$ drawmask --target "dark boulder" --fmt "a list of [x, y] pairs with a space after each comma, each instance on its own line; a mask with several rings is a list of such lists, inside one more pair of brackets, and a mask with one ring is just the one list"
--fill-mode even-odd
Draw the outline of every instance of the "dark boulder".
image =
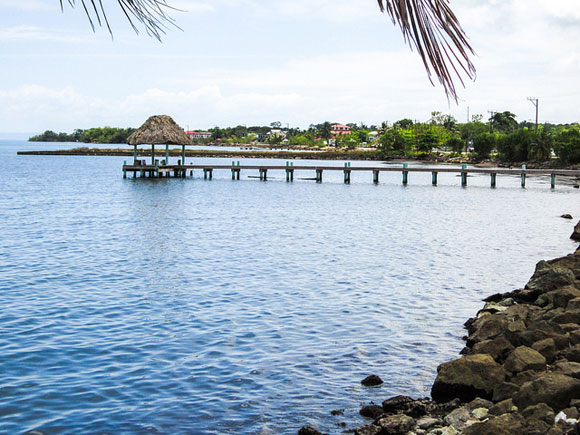
[[382, 402], [382, 406], [383, 410], [387, 413], [395, 413], [401, 411], [405, 411], [411, 403], [415, 402], [411, 397], [399, 395], [388, 399]]
[[381, 406], [375, 405], [369, 405], [364, 407], [358, 412], [361, 416], [369, 418], [376, 419], [384, 414], [385, 414], [385, 412]]
[[575, 226], [572, 235], [569, 237], [573, 240], [580, 241], [580, 220]]
[[554, 373], [546, 373], [536, 378], [523, 384], [519, 391], [513, 396], [514, 404], [521, 409], [525, 409], [526, 407], [540, 403], [548, 403], [557, 412], [569, 406], [571, 399], [580, 397], [580, 380], [562, 374]]
[[538, 291], [544, 293], [568, 285], [573, 284], [575, 278], [573, 273], [567, 268], [554, 266], [543, 260], [537, 263], [535, 271], [531, 278], [528, 282], [525, 287], [527, 290]]
[[381, 428], [381, 434], [398, 435], [405, 435], [411, 430], [412, 430], [415, 424], [415, 420], [412, 418], [403, 414], [397, 414], [385, 417], [384, 417], [377, 420], [374, 424]]
[[557, 351], [555, 342], [553, 338], [548, 338], [546, 339], [540, 340], [532, 344], [532, 348], [540, 353], [546, 360], [546, 362], [551, 363], [554, 359], [556, 355]]
[[514, 346], [503, 336], [492, 339], [483, 341], [475, 344], [472, 349], [472, 353], [477, 354], [477, 353], [490, 355], [497, 363], [502, 363], [509, 354], [514, 350]]
[[298, 435], [324, 435], [319, 431], [315, 429], [310, 426], [304, 426], [298, 431]]
[[510, 398], [519, 390], [520, 386], [514, 383], [510, 382], [504, 382], [495, 388], [493, 393], [492, 400], [495, 402], [501, 402]]
[[573, 216], [569, 214], [564, 214], [560, 216], [562, 217], [560, 218], [569, 219], [573, 219]]
[[361, 384], [365, 386], [374, 386], [381, 385], [383, 382], [381, 378], [379, 376], [375, 375], [370, 375], [361, 381]]
[[432, 387], [431, 393], [434, 401], [439, 402], [444, 402], [454, 398], [458, 398], [465, 402], [470, 401], [477, 397], [488, 399], [492, 398], [494, 388], [504, 382], [506, 374], [504, 368], [496, 362], [490, 355], [479, 354], [465, 356], [461, 358], [441, 364], [437, 370], [437, 376]]

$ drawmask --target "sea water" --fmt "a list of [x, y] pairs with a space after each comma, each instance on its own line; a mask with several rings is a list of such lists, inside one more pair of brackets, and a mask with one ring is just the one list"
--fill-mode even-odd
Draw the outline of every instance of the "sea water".
[[[523, 190], [518, 177], [498, 176], [496, 189], [490, 188], [489, 174], [472, 176], [464, 189], [457, 174], [440, 173], [437, 187], [431, 185], [431, 173], [410, 173], [408, 186], [401, 185], [401, 172], [382, 173], [379, 185], [373, 185], [371, 172], [353, 172], [350, 186], [343, 183], [341, 172], [324, 173], [323, 184], [313, 182], [314, 173], [296, 172], [294, 183], [286, 183], [284, 172], [269, 171], [267, 183], [252, 177], [258, 172], [242, 171], [241, 181], [232, 181], [229, 171], [214, 171], [214, 180], [204, 180], [200, 170], [186, 179], [122, 179], [121, 166], [126, 157], [16, 156], [16, 150], [75, 147], [71, 144], [35, 144], [5, 140], [0, 147], [0, 434], [36, 431], [43, 433], [293, 434], [306, 423], [333, 434], [365, 423], [358, 413], [360, 406], [396, 395], [427, 396], [439, 363], [456, 357], [463, 344], [463, 323], [482, 306], [482, 297], [524, 286], [537, 261], [567, 254], [577, 246], [568, 238], [580, 214], [580, 191], [564, 183], [551, 190], [548, 178], [529, 177]], [[359, 381], [370, 374], [377, 374], [386, 382], [379, 388], [364, 388]], [[231, 160], [207, 159], [200, 161], [230, 164]], [[560, 218], [562, 213], [574, 214], [574, 222]], [[351, 166], [383, 164], [353, 161]], [[332, 416], [331, 410], [344, 410], [344, 415]], [[299, 161], [312, 166], [323, 162]], [[285, 161], [263, 161], [285, 165]]]

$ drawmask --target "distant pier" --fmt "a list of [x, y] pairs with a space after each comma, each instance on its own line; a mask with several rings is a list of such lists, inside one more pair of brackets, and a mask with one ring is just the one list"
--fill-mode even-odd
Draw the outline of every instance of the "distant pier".
[[409, 173], [431, 173], [432, 184], [437, 186], [439, 173], [454, 173], [461, 176], [461, 186], [467, 186], [468, 174], [488, 174], [490, 178], [490, 187], [497, 187], [497, 175], [508, 175], [520, 177], [522, 187], [526, 187], [526, 180], [528, 176], [549, 176], [551, 181], [551, 188], [555, 189], [557, 177], [573, 177], [580, 178], [580, 170], [550, 169], [528, 169], [524, 166], [516, 169], [488, 168], [467, 168], [466, 164], [459, 168], [437, 167], [409, 167], [405, 163], [401, 167], [387, 166], [353, 166], [349, 163], [345, 163], [343, 167], [322, 165], [316, 166], [296, 165], [292, 162], [286, 162], [286, 165], [254, 165], [250, 164], [240, 165], [240, 161], [234, 162], [230, 165], [216, 164], [182, 164], [183, 160], [179, 160], [177, 164], [166, 164], [164, 160], [155, 160], [151, 163], [147, 164], [145, 160], [135, 160], [133, 164], [123, 163], [123, 177], [125, 178], [132, 173], [133, 177], [164, 178], [170, 177], [183, 178], [193, 175], [194, 171], [201, 171], [205, 179], [213, 179], [213, 171], [230, 171], [232, 180], [240, 180], [241, 171], [257, 173], [260, 180], [267, 181], [268, 173], [274, 171], [282, 171], [285, 175], [287, 183], [294, 181], [294, 172], [307, 172], [313, 175], [312, 180], [322, 183], [324, 171], [339, 171], [343, 173], [344, 183], [351, 183], [351, 172], [368, 172], [373, 183], [378, 184], [380, 179], [380, 174], [384, 172], [400, 172], [403, 185], [409, 184]]

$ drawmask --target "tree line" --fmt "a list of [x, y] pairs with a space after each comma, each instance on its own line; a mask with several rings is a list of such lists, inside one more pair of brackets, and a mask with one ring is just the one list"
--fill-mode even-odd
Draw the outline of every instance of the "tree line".
[[42, 134], [30, 137], [28, 141], [41, 142], [73, 142], [92, 143], [115, 144], [126, 143], [128, 136], [136, 130], [133, 128], [123, 128], [99, 127], [85, 130], [81, 129], [75, 129], [72, 134], [62, 133], [64, 132], [57, 133], [51, 130], [47, 130]]

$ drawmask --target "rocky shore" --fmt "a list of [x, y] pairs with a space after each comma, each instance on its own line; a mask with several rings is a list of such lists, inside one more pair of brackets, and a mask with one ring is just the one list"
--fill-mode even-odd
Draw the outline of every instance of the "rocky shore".
[[[456, 434], [477, 435], [527, 434], [536, 435], [580, 434], [580, 246], [574, 253], [557, 259], [539, 262], [533, 275], [524, 288], [486, 298], [484, 307], [464, 324], [468, 334], [464, 338], [466, 345], [460, 358], [441, 364], [431, 390], [431, 398], [414, 399], [406, 396], [396, 396], [383, 401], [381, 405], [371, 404], [362, 408], [359, 413], [373, 422], [345, 432], [357, 435], [452, 435]], [[306, 425], [298, 431], [299, 435], [318, 435], [322, 433]], [[379, 377], [372, 376], [362, 381], [366, 385], [376, 385], [381, 382]], [[580, 221], [570, 238], [580, 241]]]

